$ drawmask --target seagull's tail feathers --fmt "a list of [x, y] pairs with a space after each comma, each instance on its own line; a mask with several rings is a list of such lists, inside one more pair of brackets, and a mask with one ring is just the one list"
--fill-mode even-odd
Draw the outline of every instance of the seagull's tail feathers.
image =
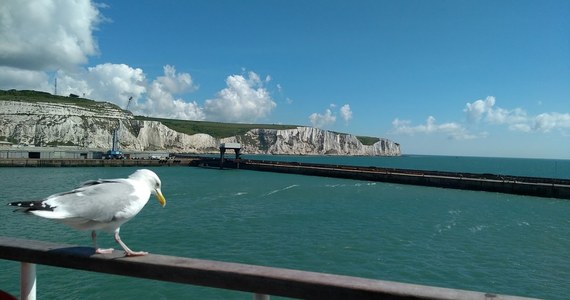
[[21, 211], [28, 212], [40, 210], [47, 211], [53, 211], [53, 207], [49, 206], [51, 205], [46, 204], [44, 200], [40, 200], [38, 201], [21, 201], [8, 203], [8, 206], [12, 206], [16, 208], [16, 211]]
[[44, 199], [39, 201], [24, 201], [14, 202], [8, 203], [8, 206], [12, 206], [16, 208], [14, 211], [18, 211], [26, 213], [30, 213], [41, 217], [53, 219], [60, 219], [66, 217], [55, 211], [54, 210], [55, 207], [48, 205]]

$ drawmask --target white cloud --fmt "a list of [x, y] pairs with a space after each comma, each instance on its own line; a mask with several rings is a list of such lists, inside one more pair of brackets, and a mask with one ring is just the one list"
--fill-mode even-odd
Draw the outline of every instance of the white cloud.
[[110, 101], [125, 109], [130, 96], [135, 100], [130, 108], [135, 113], [161, 117], [202, 120], [205, 115], [195, 102], [189, 103], [173, 95], [197, 89], [188, 73], [177, 73], [174, 67], [168, 65], [164, 67], [164, 76], [159, 76], [149, 84], [142, 69], [122, 64], [105, 63], [93, 67], [83, 68], [77, 66], [87, 63], [89, 57], [98, 53], [98, 46], [92, 34], [94, 29], [103, 19], [96, 5], [88, 0], [67, 1], [63, 0], [39, 0], [35, 1], [0, 1], [0, 74], [0, 89], [32, 89], [54, 92], [53, 76], [48, 76], [48, 72], [56, 71], [58, 95], [68, 95], [72, 93], [99, 101]]
[[527, 124], [519, 123], [520, 124], [515, 124], [509, 125], [509, 130], [523, 132], [529, 132], [533, 129]]
[[44, 71], [51, 71], [61, 68], [69, 70], [77, 65], [86, 63], [90, 55], [98, 54], [98, 46], [92, 35], [92, 31], [102, 19], [98, 10], [89, 0], [68, 1], [64, 0], [38, 0], [36, 1], [0, 1], [0, 64], [1, 65], [27, 70]]
[[45, 72], [39, 71], [35, 71], [27, 70], [4, 66], [0, 66], [0, 89], [6, 90], [13, 89], [21, 90], [23, 89], [38, 90], [48, 92], [53, 92], [53, 86], [49, 87], [48, 80], [49, 82], [48, 76]]
[[313, 127], [322, 128], [334, 124], [336, 121], [336, 115], [335, 117], [330, 109], [326, 109], [325, 113], [324, 114], [314, 113], [309, 116], [309, 119]]
[[533, 129], [540, 132], [549, 132], [554, 129], [559, 129], [561, 130], [570, 129], [570, 114], [566, 113], [565, 114], [557, 113], [542, 113], [534, 118], [533, 123], [534, 121]]
[[99, 53], [98, 46], [93, 36], [93, 32], [98, 24], [105, 20], [98, 8], [105, 6], [93, 3], [89, 0], [67, 1], [63, 0], [37, 0], [33, 1], [0, 1], [0, 89], [31, 89], [54, 92], [53, 79], [57, 77], [59, 95], [75, 94], [96, 100], [112, 102], [124, 108], [131, 96], [134, 100], [130, 109], [133, 113], [159, 117], [199, 120], [207, 119], [231, 122], [251, 122], [268, 116], [276, 106], [268, 91], [263, 86], [273, 79], [268, 75], [262, 79], [255, 72], [249, 72], [247, 78], [240, 75], [229, 76], [226, 81], [227, 87], [219, 92], [215, 99], [207, 100], [203, 109], [195, 102], [188, 102], [176, 95], [194, 91], [197, 87], [188, 73], [179, 72], [171, 65], [164, 66], [164, 75], [151, 80], [147, 79], [143, 70], [123, 64], [107, 63], [85, 68], [80, 66], [88, 62], [89, 57]]
[[467, 103], [464, 111], [470, 121], [478, 122], [482, 121], [489, 124], [496, 125], [507, 125], [509, 130], [524, 132], [550, 132], [554, 129], [565, 130], [570, 128], [570, 114], [553, 112], [551, 113], [544, 113], [534, 116], [530, 116], [523, 108], [507, 109], [495, 107], [495, 98], [490, 96], [483, 100], [477, 100], [472, 103]]
[[188, 73], [181, 73], [177, 74], [173, 66], [168, 65], [164, 67], [164, 76], [159, 76], [148, 86], [147, 90], [146, 101], [141, 106], [142, 114], [151, 116], [189, 120], [204, 120], [205, 116], [203, 111], [196, 102], [187, 102], [180, 98], [175, 99], [174, 95], [180, 93], [195, 89], [191, 77]]
[[489, 96], [484, 100], [477, 100], [472, 103], [467, 103], [464, 110], [467, 114], [469, 121], [480, 121], [485, 113], [492, 109], [495, 103], [495, 97]]
[[[277, 105], [273, 100], [257, 74], [253, 72], [248, 72], [248, 79], [241, 75], [232, 75], [227, 77], [226, 82], [227, 87], [220, 91], [214, 99], [205, 100], [204, 111], [208, 120], [231, 122], [253, 122], [259, 119], [267, 117]], [[265, 83], [270, 79], [267, 76]]]
[[466, 112], [468, 120], [471, 121], [478, 122], [483, 121], [492, 124], [509, 124], [511, 129], [517, 130], [526, 128], [525, 123], [529, 121], [526, 111], [520, 108], [516, 108], [512, 110], [505, 109], [495, 106], [496, 101], [494, 96], [489, 96], [484, 100], [477, 100], [472, 103], [467, 103], [464, 112]]
[[125, 108], [129, 97], [133, 97], [135, 101], [141, 97], [146, 91], [146, 79], [142, 69], [130, 67], [124, 64], [115, 64], [105, 63], [77, 72], [71, 72], [67, 73], [63, 71], [57, 72], [58, 84], [58, 95], [68, 95], [72, 93], [92, 99], [100, 101], [108, 101]]
[[156, 80], [163, 88], [163, 89], [171, 93], [179, 93], [197, 89], [194, 85], [190, 74], [186, 73], [176, 73], [176, 70], [174, 66], [167, 65], [163, 67], [165, 76], [158, 76]]
[[494, 124], [513, 124], [515, 125], [527, 122], [528, 120], [527, 113], [523, 109], [517, 108], [510, 110], [499, 108], [494, 109], [490, 109], [487, 113], [486, 119], [489, 123]]
[[[322, 128], [326, 128], [324, 127], [330, 126], [336, 123], [337, 115], [337, 110], [336, 112], [337, 105], [333, 103], [328, 106], [330, 107], [326, 109], [324, 113], [313, 113], [309, 116], [309, 120], [313, 127]], [[341, 107], [339, 111], [340, 112], [340, 116], [347, 124], [352, 118], [352, 112], [349, 104], [346, 104]]]
[[348, 123], [348, 121], [352, 119], [352, 112], [349, 104], [346, 104], [341, 107], [340, 112], [341, 118], [346, 122], [344, 123]]
[[58, 94], [63, 95], [75, 94], [99, 101], [107, 101], [117, 104], [122, 108], [126, 107], [130, 96], [134, 100], [129, 109], [136, 114], [159, 117], [196, 120], [204, 120], [204, 115], [201, 108], [194, 102], [189, 103], [173, 95], [195, 89], [191, 77], [188, 73], [177, 73], [175, 67], [168, 65], [164, 67], [164, 76], [159, 76], [149, 84], [142, 69], [138, 68], [133, 68], [124, 64], [112, 64], [108, 63], [98, 65], [76, 73], [66, 73], [62, 71], [57, 72], [58, 82]]
[[[544, 113], [534, 116], [529, 116], [523, 108], [507, 109], [496, 106], [496, 101], [495, 97], [490, 96], [483, 100], [477, 100], [471, 103], [467, 103], [463, 111], [467, 114], [467, 120], [471, 123], [480, 123], [498, 126], [506, 126], [510, 131], [524, 132], [528, 133], [533, 132], [547, 133], [556, 130], [560, 131], [564, 136], [568, 136], [570, 128], [570, 113]], [[413, 125], [411, 121], [407, 120], [401, 120], [397, 118], [392, 122], [392, 133], [406, 135], [427, 134], [443, 134], [452, 139], [460, 140], [482, 138], [489, 136], [488, 132], [483, 131], [472, 133], [463, 124], [454, 122], [438, 124], [433, 116], [429, 116], [425, 124]]]
[[436, 120], [433, 116], [429, 116], [424, 124], [413, 126], [411, 125], [411, 121], [405, 120], [401, 120], [397, 118], [392, 122], [393, 128], [393, 133], [398, 134], [412, 135], [419, 134], [445, 134], [448, 138], [458, 140], [473, 139], [486, 136], [486, 133], [474, 134], [469, 133], [467, 129], [461, 125], [453, 122], [440, 124], [436, 124]]

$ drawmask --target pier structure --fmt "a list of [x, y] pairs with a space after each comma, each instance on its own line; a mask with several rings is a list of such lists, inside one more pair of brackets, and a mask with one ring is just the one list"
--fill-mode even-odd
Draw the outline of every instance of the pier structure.
[[224, 163], [225, 158], [224, 158], [226, 150], [229, 149], [233, 149], [235, 153], [235, 160], [236, 160], [238, 164], [238, 169], [239, 167], [239, 161], [240, 157], [241, 145], [240, 143], [222, 143], [219, 148], [220, 150], [220, 164], [219, 162], [220, 169], [223, 169]]
[[[483, 174], [404, 169], [321, 164], [277, 161], [253, 160], [239, 160], [239, 169], [249, 170], [319, 176], [404, 184], [456, 189], [482, 191], [565, 199], [570, 199], [570, 179], [566, 179], [531, 177], [490, 174]], [[197, 161], [200, 166], [211, 166], [220, 163], [215, 159], [204, 158], [191, 163], [193, 167]], [[237, 163], [229, 160], [222, 163], [225, 168], [238, 168]]]
[[[23, 158], [11, 159], [0, 159], [0, 167], [105, 167], [109, 166], [118, 167], [147, 167], [170, 166], [186, 166], [236, 169], [297, 174], [351, 179], [446, 188], [493, 192], [565, 199], [570, 199], [570, 179], [530, 177], [495, 174], [484, 174], [389, 168], [320, 164], [292, 162], [241, 159], [237, 143], [226, 143], [220, 159], [212, 157], [203, 157], [192, 155], [179, 155], [166, 159], [127, 159], [115, 160], [93, 159], [27, 159]], [[226, 159], [222, 156], [226, 149], [234, 149], [236, 153], [236, 159]]]
[[58, 158], [52, 159], [32, 159], [26, 158], [4, 159], [0, 159], [0, 167], [146, 167], [169, 166], [187, 166], [191, 164], [193, 160], [198, 158], [178, 158], [170, 159], [166, 158], [156, 159], [62, 159]]
[[372, 279], [296, 270], [208, 260], [152, 254], [136, 257], [125, 257], [123, 251], [115, 251], [110, 254], [96, 254], [93, 248], [0, 236], [0, 259], [20, 262], [20, 298], [26, 300], [35, 300], [42, 291], [38, 289], [36, 273], [37, 265], [43, 265], [163, 281], [253, 293], [253, 299], [270, 299], [270, 295], [303, 299], [437, 299], [518, 300], [531, 299], [516, 296], [500, 295], [493, 292], [480, 292]]

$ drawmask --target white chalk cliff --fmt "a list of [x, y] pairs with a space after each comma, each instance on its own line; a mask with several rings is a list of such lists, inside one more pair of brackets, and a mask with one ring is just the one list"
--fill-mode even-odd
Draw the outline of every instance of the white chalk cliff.
[[132, 114], [124, 111], [109, 103], [99, 102], [89, 107], [66, 104], [35, 102], [0, 101], [0, 140], [18, 144], [41, 146], [52, 146], [63, 145], [83, 148], [107, 150], [111, 148], [113, 130], [119, 127], [120, 147], [123, 151], [153, 151], [160, 150], [181, 153], [204, 153], [217, 152], [220, 143], [237, 142], [242, 144], [242, 154], [286, 154], [309, 155], [348, 155], [395, 156], [400, 155], [400, 145], [387, 139], [381, 139], [373, 145], [364, 145], [353, 135], [336, 133], [315, 128], [305, 127], [284, 130], [270, 129], [253, 129], [243, 135], [219, 139], [203, 133], [190, 135], [174, 131], [160, 122], [135, 120]]

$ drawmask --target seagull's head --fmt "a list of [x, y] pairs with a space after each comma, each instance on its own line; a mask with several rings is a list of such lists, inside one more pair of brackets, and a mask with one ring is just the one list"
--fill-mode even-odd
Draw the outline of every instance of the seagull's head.
[[148, 183], [151, 190], [151, 193], [156, 195], [158, 201], [163, 207], [166, 205], [166, 201], [161, 191], [161, 181], [159, 177], [152, 171], [147, 169], [140, 169], [128, 177], [140, 179]]

